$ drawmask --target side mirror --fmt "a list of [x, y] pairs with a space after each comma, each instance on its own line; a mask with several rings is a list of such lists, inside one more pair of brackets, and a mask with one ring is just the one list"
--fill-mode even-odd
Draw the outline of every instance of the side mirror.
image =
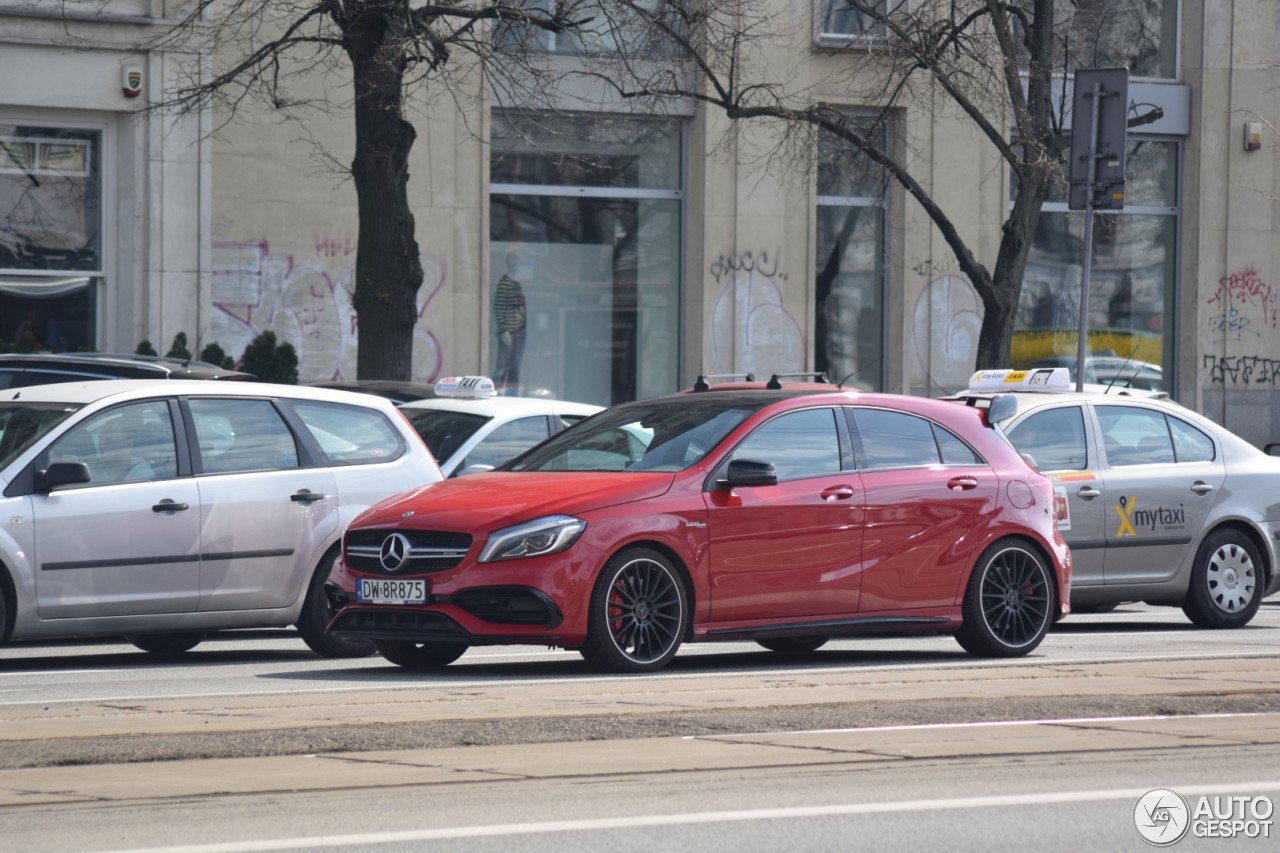
[[1019, 452], [1019, 454], [1022, 459], [1028, 466], [1034, 470], [1039, 471], [1038, 465], [1035, 459], [1031, 454], [1024, 452]]
[[63, 486], [87, 483], [91, 482], [91, 476], [87, 464], [80, 462], [57, 462], [44, 469], [36, 471], [35, 482], [35, 490], [39, 493], [48, 493], [57, 488]]
[[729, 462], [725, 478], [718, 480], [719, 484], [727, 488], [732, 488], [740, 486], [769, 486], [777, 484], [777, 477], [775, 467], [771, 462], [748, 459], [734, 459]]
[[1280, 442], [1273, 442], [1265, 445], [1264, 452], [1273, 456], [1280, 456]]
[[495, 466], [481, 463], [468, 465], [460, 470], [456, 470], [451, 476], [454, 477], [465, 476], [471, 474], [487, 472], [494, 470]]

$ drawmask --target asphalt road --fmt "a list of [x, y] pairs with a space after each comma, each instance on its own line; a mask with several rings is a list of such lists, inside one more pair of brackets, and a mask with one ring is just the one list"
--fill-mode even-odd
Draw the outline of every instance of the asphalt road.
[[[684, 850], [916, 850], [927, 844], [947, 850], [1147, 850], [1135, 826], [1134, 805], [1151, 788], [1172, 787], [1194, 811], [1203, 795], [1216, 805], [1275, 803], [1280, 788], [1280, 601], [1269, 601], [1251, 627], [1230, 633], [1194, 630], [1177, 611], [1132, 607], [1107, 615], [1073, 616], [1031, 657], [1010, 662], [974, 660], [947, 637], [839, 641], [805, 659], [787, 660], [745, 644], [687, 647], [668, 670], [642, 678], [593, 675], [575, 654], [516, 648], [477, 649], [438, 675], [409, 674], [376, 658], [337, 662], [318, 659], [287, 631], [218, 636], [177, 663], [158, 662], [119, 643], [45, 644], [0, 649], [0, 848], [26, 851], [195, 850]], [[1199, 838], [1193, 825], [1176, 849], [1274, 849], [1274, 838]]]

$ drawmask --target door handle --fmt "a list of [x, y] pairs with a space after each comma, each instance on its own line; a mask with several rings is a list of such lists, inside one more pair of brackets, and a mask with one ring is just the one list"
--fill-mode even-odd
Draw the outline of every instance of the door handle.
[[849, 486], [835, 486], [824, 489], [821, 493], [821, 497], [825, 501], [845, 500], [853, 497], [855, 493], [853, 488]]
[[1086, 500], [1090, 500], [1101, 495], [1101, 491], [1090, 486], [1083, 486], [1078, 490], [1077, 495]]
[[176, 502], [171, 499], [166, 498], [161, 500], [160, 502], [152, 506], [152, 511], [159, 513], [181, 511], [189, 509], [188, 503], [180, 503]]
[[290, 500], [296, 502], [306, 502], [306, 503], [323, 500], [326, 496], [322, 493], [318, 493], [312, 492], [306, 489], [302, 489], [290, 496]]
[[953, 477], [947, 484], [948, 489], [955, 491], [959, 491], [975, 489], [978, 485], [977, 478], [970, 476]]
[[1193, 490], [1196, 494], [1203, 495], [1213, 491], [1214, 487], [1213, 485], [1201, 481], [1197, 481], [1190, 487], [1192, 492]]

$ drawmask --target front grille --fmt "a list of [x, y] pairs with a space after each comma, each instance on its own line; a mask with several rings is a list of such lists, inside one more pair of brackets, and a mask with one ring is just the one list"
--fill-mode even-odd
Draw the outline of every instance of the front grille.
[[[345, 546], [347, 563], [352, 568], [365, 573], [387, 575], [419, 574], [443, 571], [458, 566], [471, 546], [472, 538], [470, 534], [446, 531], [431, 531], [404, 529], [374, 529], [351, 531], [346, 535]], [[393, 572], [384, 567], [381, 558], [383, 545], [389, 536], [399, 533], [408, 538], [410, 546], [405, 563]]]
[[558, 626], [562, 620], [562, 615], [549, 597], [538, 589], [514, 587], [483, 587], [463, 590], [451, 596], [438, 596], [434, 600], [455, 605], [480, 619], [494, 624], [537, 625], [550, 629]]
[[465, 639], [470, 635], [452, 619], [438, 612], [415, 610], [366, 609], [357, 607], [348, 609], [338, 615], [327, 630], [338, 637], [403, 640]]

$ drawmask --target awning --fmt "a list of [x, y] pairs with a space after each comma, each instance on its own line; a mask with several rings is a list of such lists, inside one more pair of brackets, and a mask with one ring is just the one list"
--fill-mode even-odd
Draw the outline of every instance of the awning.
[[92, 280], [90, 276], [21, 276], [0, 274], [0, 294], [10, 295], [38, 299], [54, 298], [72, 294], [87, 288]]

